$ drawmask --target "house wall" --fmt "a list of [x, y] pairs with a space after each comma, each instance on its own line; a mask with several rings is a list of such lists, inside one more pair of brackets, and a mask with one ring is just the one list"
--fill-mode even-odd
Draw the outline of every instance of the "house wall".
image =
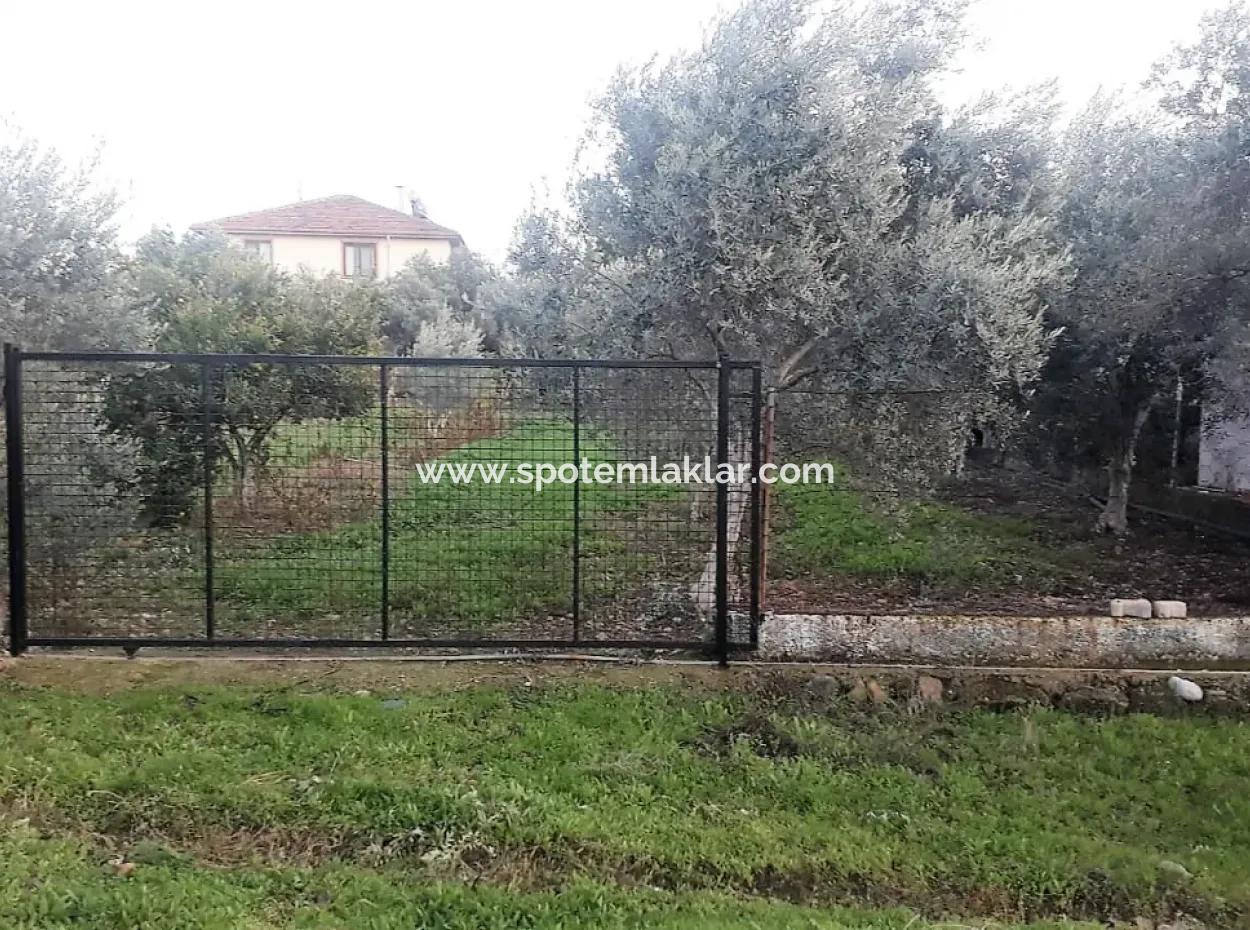
[[1250, 417], [1214, 415], [1204, 408], [1199, 455], [1199, 486], [1229, 491], [1250, 491]]
[[451, 244], [450, 240], [393, 239], [362, 237], [347, 239], [341, 237], [303, 236], [253, 236], [229, 235], [230, 242], [241, 245], [245, 240], [269, 240], [272, 244], [273, 263], [278, 267], [293, 272], [305, 267], [316, 274], [343, 274], [343, 242], [374, 242], [377, 246], [377, 270], [379, 278], [386, 278], [400, 271], [406, 262], [416, 255], [426, 254], [436, 261], [445, 262], [450, 258]]

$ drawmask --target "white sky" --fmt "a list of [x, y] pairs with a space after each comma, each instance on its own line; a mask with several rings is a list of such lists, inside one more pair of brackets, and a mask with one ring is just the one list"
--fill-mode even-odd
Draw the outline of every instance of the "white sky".
[[[104, 172], [127, 200], [122, 233], [131, 240], [155, 223], [175, 226], [332, 193], [352, 193], [396, 207], [399, 185], [417, 190], [433, 219], [460, 230], [469, 245], [499, 260], [506, 249], [515, 220], [535, 192], [562, 191], [590, 102], [620, 63], [636, 63], [696, 42], [723, 0], [377, 0], [362, 2], [89, 2], [0, 2], [0, 113], [73, 160], [102, 143]], [[1100, 86], [1136, 85], [1173, 42], [1193, 38], [1198, 18], [1215, 0], [980, 0], [971, 23], [984, 48], [964, 55], [962, 72], [947, 85], [953, 102], [1002, 84], [1023, 85], [1058, 76], [1065, 101], [1076, 106]]]

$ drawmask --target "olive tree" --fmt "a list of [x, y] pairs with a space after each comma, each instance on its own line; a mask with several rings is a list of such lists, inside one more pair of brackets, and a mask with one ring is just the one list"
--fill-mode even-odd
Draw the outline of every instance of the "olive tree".
[[454, 249], [445, 264], [423, 255], [413, 258], [395, 275], [381, 286], [381, 333], [390, 351], [399, 355], [470, 356], [498, 348], [498, 331], [493, 317], [486, 312], [479, 292], [497, 278], [498, 272], [480, 256], [463, 248]]
[[[117, 199], [97, 183], [93, 162], [69, 166], [58, 155], [0, 120], [0, 339], [33, 350], [134, 349], [142, 346], [145, 335], [144, 315], [128, 298], [127, 263], [116, 242]], [[35, 422], [25, 432], [28, 508], [38, 516], [38, 532], [30, 535], [29, 550], [32, 560], [68, 561], [103, 527], [126, 523], [135, 503], [123, 493], [135, 466], [134, 448], [99, 429], [100, 393], [88, 372], [64, 367], [31, 382], [26, 391], [28, 414]], [[63, 492], [70, 482], [78, 489], [72, 496]]]
[[1063, 330], [1034, 406], [1059, 457], [1068, 462], [1106, 468], [1106, 503], [1095, 524], [1100, 531], [1125, 533], [1136, 456], [1152, 411], [1184, 381], [1205, 380], [1209, 392], [1233, 358], [1244, 358], [1248, 320], [1246, 278], [1250, 273], [1250, 172], [1243, 153], [1250, 124], [1250, 16], [1242, 5], [1235, 5], [1207, 16], [1197, 43], [1178, 48], [1156, 68], [1152, 82], [1164, 94], [1162, 111], [1129, 110], [1112, 97], [1098, 97], [1070, 126], [1060, 142], [1059, 221], [1073, 258], [1074, 283], [1066, 298], [1053, 304], [1053, 322]]
[[[612, 345], [637, 354], [674, 357], [749, 356], [764, 360], [770, 397], [802, 387], [856, 392], [868, 407], [894, 390], [1009, 393], [1033, 380], [1045, 357], [1048, 338], [1042, 315], [1046, 294], [1064, 276], [1066, 260], [1048, 219], [1024, 197], [993, 212], [967, 210], [951, 187], [921, 180], [919, 142], [943, 116], [930, 85], [959, 43], [962, 5], [941, 0], [821, 7], [798, 0], [759, 0], [722, 19], [698, 50], [618, 75], [598, 105], [586, 150], [604, 153], [604, 164], [587, 168], [574, 182], [572, 216], [532, 215], [523, 222], [513, 257], [519, 275], [513, 301], [532, 300], [534, 318], [559, 317], [562, 325], [533, 327], [571, 344]], [[946, 405], [941, 420], [957, 433], [972, 406]], [[938, 424], [931, 420], [914, 440], [925, 443]], [[908, 437], [881, 436], [895, 445]]]
[[126, 349], [141, 343], [145, 332], [142, 313], [125, 298], [125, 260], [117, 244], [115, 224], [119, 203], [111, 192], [99, 188], [92, 161], [77, 167], [66, 165], [57, 154], [0, 122], [0, 337], [30, 349]]
[[[306, 354], [368, 354], [376, 345], [377, 293], [371, 288], [331, 277], [289, 276], [207, 234], [191, 233], [179, 240], [167, 231], [155, 231], [140, 243], [137, 259], [137, 298], [154, 325], [153, 346], [159, 351], [190, 353]], [[277, 363], [224, 366], [210, 381], [209, 453], [229, 466], [240, 502], [247, 507], [278, 425], [312, 419], [359, 415], [373, 402], [374, 389], [366, 371], [346, 366]], [[116, 375], [109, 381], [105, 417], [110, 431], [136, 443], [143, 453], [138, 478], [149, 519], [161, 524], [187, 517], [204, 474], [204, 410], [200, 366], [174, 364], [145, 367]]]

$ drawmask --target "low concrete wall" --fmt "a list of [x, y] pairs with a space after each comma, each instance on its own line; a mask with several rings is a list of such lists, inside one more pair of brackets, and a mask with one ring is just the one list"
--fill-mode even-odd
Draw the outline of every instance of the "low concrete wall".
[[1250, 618], [1202, 618], [1175, 620], [1096, 617], [1034, 617], [813, 614], [777, 614], [766, 617], [760, 629], [760, 654], [763, 658], [862, 663], [899, 663], [931, 665], [1041, 666], [1063, 668], [1250, 668]]
[[1165, 488], [1145, 486], [1139, 489], [1134, 487], [1133, 505], [1143, 505], [1159, 512], [1169, 513], [1220, 529], [1239, 538], [1250, 539], [1250, 500], [1232, 493], [1185, 488]]

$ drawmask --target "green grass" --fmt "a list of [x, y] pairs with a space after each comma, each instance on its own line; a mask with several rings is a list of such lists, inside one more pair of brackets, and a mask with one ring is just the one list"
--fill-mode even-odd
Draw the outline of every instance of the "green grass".
[[380, 413], [375, 410], [359, 416], [336, 419], [318, 419], [302, 421], [298, 423], [282, 423], [275, 430], [269, 446], [269, 460], [284, 467], [308, 465], [324, 457], [338, 455], [379, 457], [381, 448]]
[[[390, 708], [377, 696], [336, 696], [277, 691], [141, 691], [96, 698], [0, 686], [6, 712], [0, 719], [0, 927], [343, 927], [798, 926], [918, 928], [904, 906], [931, 920], [1123, 919], [1185, 911], [1218, 928], [1250, 927], [1250, 725], [1242, 721], [1131, 716], [1098, 721], [1052, 711], [903, 714], [665, 687], [639, 691], [565, 685], [406, 696]], [[139, 863], [128, 879], [111, 873], [106, 860], [128, 852]], [[1192, 874], [1178, 879], [1171, 861]]]
[[362, 869], [339, 865], [311, 868], [205, 870], [189, 860], [168, 857], [127, 879], [118, 879], [97, 863], [84, 843], [45, 840], [29, 829], [15, 828], [0, 834], [0, 917], [7, 930], [93, 930], [273, 930], [279, 928], [330, 930], [412, 930], [417, 927], [459, 930], [653, 927], [662, 930], [716, 930], [720, 928], [852, 930], [922, 930], [934, 926], [903, 910], [869, 912], [842, 908], [809, 908], [770, 902], [746, 902], [715, 893], [664, 894], [644, 891], [627, 892], [581, 880], [558, 892], [528, 893], [492, 887], [415, 881], [401, 869]]
[[816, 574], [822, 578], [897, 579], [921, 583], [942, 591], [957, 592], [970, 585], [1002, 585], [1034, 575], [1055, 572], [1061, 557], [1033, 539], [1034, 526], [1018, 517], [972, 514], [942, 503], [904, 500], [858, 492], [851, 486], [779, 486], [775, 488], [776, 517], [772, 567], [790, 579]]
[[[511, 618], [529, 620], [569, 612], [572, 579], [573, 499], [570, 485], [554, 485], [537, 494], [532, 486], [512, 483], [457, 485], [447, 479], [437, 484], [422, 484], [413, 472], [391, 489], [390, 602], [393, 611], [407, 617], [479, 625]], [[278, 535], [267, 540], [262, 548], [219, 546], [218, 594], [240, 616], [363, 610], [375, 615], [381, 586], [381, 528], [376, 518], [322, 532]], [[612, 518], [676, 500], [672, 488], [614, 487], [588, 484], [581, 487], [582, 555], [597, 565], [584, 588], [587, 598], [607, 598], [625, 593], [665, 554], [637, 544], [629, 547], [611, 528]], [[470, 443], [442, 459], [449, 463], [564, 463], [572, 459], [572, 429], [567, 423], [536, 422], [520, 426], [504, 435]], [[616, 453], [606, 436], [582, 437], [581, 453], [595, 462], [615, 461]], [[309, 455], [323, 454], [321, 440], [302, 432], [286, 438]], [[350, 423], [330, 436], [357, 435]]]
[[[556, 483], [536, 493], [531, 483], [422, 484], [411, 467], [393, 468], [390, 491], [390, 607], [393, 634], [421, 636], [438, 629], [471, 632], [490, 626], [559, 624], [570, 622], [574, 525], [572, 486]], [[376, 416], [340, 421], [320, 420], [287, 426], [274, 441], [275, 482], [298, 481], [300, 471], [326, 461], [327, 474], [313, 474], [308, 481], [325, 492], [326, 502], [310, 494], [306, 507], [326, 506], [330, 501], [364, 501], [358, 511], [342, 510], [346, 523], [318, 531], [282, 531], [284, 509], [258, 506], [257, 524], [223, 506], [217, 516], [214, 552], [214, 590], [222, 635], [297, 635], [376, 636], [381, 595], [382, 537], [376, 490], [365, 487], [371, 472], [359, 463], [377, 459]], [[583, 605], [600, 617], [633, 615], [639, 602], [651, 598], [657, 585], [672, 611], [683, 609], [671, 592], [698, 578], [710, 529], [679, 540], [673, 528], [686, 529], [685, 491], [675, 487], [634, 485], [606, 486], [587, 483], [580, 488]], [[200, 528], [150, 532], [96, 552], [87, 610], [98, 631], [129, 631], [136, 607], [166, 627], [148, 631], [188, 634], [198, 622], [197, 600], [203, 587]], [[470, 442], [439, 460], [459, 464], [522, 463], [562, 465], [572, 460], [573, 436], [570, 424], [550, 420], [522, 423], [504, 434]], [[580, 453], [595, 463], [614, 462], [621, 456], [609, 433], [582, 431]], [[358, 469], [337, 485], [333, 462], [340, 457], [355, 462]], [[227, 475], [217, 492], [224, 503], [232, 491]], [[39, 602], [50, 603], [57, 592], [45, 591]], [[261, 480], [259, 496], [274, 490]]]

